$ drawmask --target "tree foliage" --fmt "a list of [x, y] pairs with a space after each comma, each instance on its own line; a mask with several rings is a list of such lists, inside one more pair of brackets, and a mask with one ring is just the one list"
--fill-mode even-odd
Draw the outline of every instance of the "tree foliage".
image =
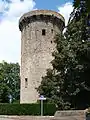
[[[77, 109], [83, 109], [87, 107], [87, 105], [90, 105], [90, 73], [90, 40], [90, 26], [86, 23], [88, 23], [88, 17], [89, 13], [87, 8], [89, 7], [87, 5], [84, 1], [83, 5], [82, 3], [79, 3], [79, 6], [75, 7], [74, 8], [73, 12], [72, 12], [68, 23], [67, 28], [64, 34], [57, 35], [55, 41], [56, 45], [56, 49], [52, 54], [54, 58], [51, 63], [52, 63], [53, 69], [51, 70], [50, 68], [47, 72], [46, 76], [42, 78], [42, 80], [41, 84], [38, 89], [38, 90], [40, 94], [44, 94], [47, 98], [54, 102], [58, 107], [58, 109], [68, 109], [72, 108]], [[86, 100], [85, 97], [85, 93], [86, 95]]]
[[84, 2], [85, 1], [86, 3], [87, 11], [90, 12], [90, 6], [89, 8], [90, 2], [90, 0], [78, 0], [74, 0], [73, 4], [74, 8], [78, 8], [80, 6], [80, 2]]
[[15, 100], [19, 99], [20, 84], [20, 77], [19, 72], [20, 74], [19, 70], [20, 72], [20, 67], [18, 63], [8, 63], [4, 61], [1, 63], [0, 64], [0, 102], [9, 102], [10, 97], [9, 99], [10, 95], [14, 101]]

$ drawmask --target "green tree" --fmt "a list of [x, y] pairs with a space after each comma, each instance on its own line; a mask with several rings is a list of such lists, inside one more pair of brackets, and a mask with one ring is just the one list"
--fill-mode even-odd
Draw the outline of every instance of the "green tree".
[[[87, 19], [89, 14], [88, 12], [87, 5], [84, 1], [83, 3], [79, 3], [79, 6], [75, 8], [71, 14], [67, 27], [66, 31], [65, 33], [61, 35], [57, 35], [56, 38], [55, 42], [56, 44], [56, 49], [54, 53], [52, 55], [54, 56], [54, 60], [51, 62], [53, 67], [52, 73], [54, 73], [50, 76], [49, 77], [47, 72], [47, 76], [43, 77], [41, 84], [38, 89], [38, 90], [40, 94], [44, 94], [47, 98], [49, 98], [54, 101], [55, 105], [56, 103], [59, 109], [68, 109], [72, 108], [77, 109], [83, 109], [89, 105], [90, 103], [90, 73], [89, 75], [90, 71], [90, 40], [89, 42], [90, 34], [90, 28], [87, 23], [88, 23], [88, 19]], [[50, 94], [51, 94], [53, 90], [52, 98], [49, 94], [48, 96], [48, 89]], [[48, 87], [48, 80], [50, 85], [51, 86], [53, 87]], [[86, 94], [86, 99], [85, 99], [84, 95]], [[47, 91], [47, 93], [44, 92]]]
[[10, 95], [11, 96], [13, 100], [19, 100], [19, 96], [20, 92], [19, 94], [20, 90], [20, 67], [18, 63], [8, 63], [4, 61], [1, 63], [0, 64], [0, 102], [9, 102], [10, 97], [9, 99]]
[[80, 2], [84, 2], [85, 1], [88, 13], [89, 11], [90, 13], [90, 5], [89, 7], [90, 3], [90, 0], [74, 0], [73, 4], [74, 8], [78, 8], [80, 6]]

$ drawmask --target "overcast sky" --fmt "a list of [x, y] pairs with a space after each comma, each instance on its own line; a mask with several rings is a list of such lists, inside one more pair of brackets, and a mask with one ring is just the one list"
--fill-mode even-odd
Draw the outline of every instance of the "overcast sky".
[[74, 0], [0, 0], [0, 63], [3, 59], [4, 60], [7, 62], [19, 62], [20, 64], [20, 58], [21, 48], [20, 43], [21, 45], [21, 34], [18, 27], [18, 22], [20, 17], [25, 13], [35, 9], [47, 9], [56, 11], [63, 15], [65, 17], [66, 23], [67, 23], [69, 16], [73, 9], [72, 5], [72, 1]]

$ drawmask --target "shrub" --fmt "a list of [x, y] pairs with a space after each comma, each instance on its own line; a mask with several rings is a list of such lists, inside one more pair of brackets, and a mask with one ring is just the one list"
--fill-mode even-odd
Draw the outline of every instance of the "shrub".
[[[40, 115], [40, 104], [0, 104], [0, 115]], [[54, 104], [44, 104], [44, 115], [54, 115], [54, 114], [56, 110], [56, 108]]]

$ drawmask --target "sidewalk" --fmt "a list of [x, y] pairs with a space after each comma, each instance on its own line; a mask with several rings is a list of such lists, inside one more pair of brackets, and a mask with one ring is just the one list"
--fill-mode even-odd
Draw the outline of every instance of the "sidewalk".
[[0, 120], [50, 120], [50, 119], [54, 117], [52, 116], [42, 116], [44, 117], [38, 116], [8, 116], [0, 115]]

